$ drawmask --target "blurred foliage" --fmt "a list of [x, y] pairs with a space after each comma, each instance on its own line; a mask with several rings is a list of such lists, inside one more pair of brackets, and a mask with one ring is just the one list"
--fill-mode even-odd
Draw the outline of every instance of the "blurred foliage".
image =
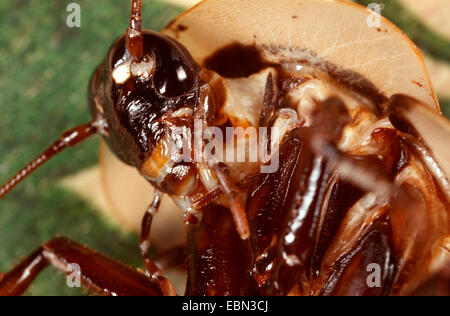
[[[1, 0], [0, 6], [0, 182], [4, 182], [16, 171], [42, 151], [65, 130], [90, 120], [87, 108], [87, 85], [94, 68], [105, 56], [108, 48], [117, 37], [126, 30], [128, 24], [130, 1], [105, 0], [99, 1], [75, 0], [81, 6], [82, 18], [81, 28], [70, 29], [66, 26], [67, 6], [71, 1]], [[95, 164], [97, 160], [98, 139], [94, 138], [79, 146], [61, 154], [33, 175], [0, 203], [0, 271], [7, 271], [24, 256], [29, 254], [42, 243], [57, 235], [64, 235], [121, 261], [136, 266], [141, 264], [137, 247], [137, 237], [125, 233], [107, 221], [100, 220], [93, 208], [75, 195], [58, 187], [58, 182], [63, 177]], [[55, 273], [51, 268], [41, 275], [28, 293], [30, 295], [78, 295], [81, 291], [67, 288], [63, 276]], [[144, 28], [159, 30], [182, 11], [172, 6], [154, 1], [146, 1], [144, 9]]]
[[441, 99], [440, 102], [441, 108], [445, 116], [450, 117], [450, 99]]

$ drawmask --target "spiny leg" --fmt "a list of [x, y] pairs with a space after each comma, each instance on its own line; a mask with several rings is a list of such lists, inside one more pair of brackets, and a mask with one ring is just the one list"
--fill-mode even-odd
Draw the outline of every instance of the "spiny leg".
[[136, 271], [129, 267], [65, 238], [60, 237], [52, 240], [41, 247], [25, 259], [10, 272], [4, 275], [0, 282], [0, 296], [14, 296], [23, 294], [28, 288], [41, 271], [45, 269], [48, 265], [52, 265], [57, 269], [64, 273], [72, 273], [69, 268], [75, 264], [79, 266], [79, 275], [82, 285], [92, 292], [96, 294], [108, 296], [161, 296], [163, 292], [158, 283], [143, 274]]
[[156, 190], [154, 200], [148, 209], [143, 219], [142, 224], [141, 231], [140, 242], [139, 246], [144, 263], [146, 268], [146, 272], [147, 276], [156, 281], [160, 286], [162, 291], [165, 296], [176, 296], [176, 292], [174, 287], [172, 283], [167, 278], [163, 277], [161, 271], [151, 259], [148, 254], [150, 246], [150, 237], [151, 227], [154, 215], [156, 214], [159, 208], [161, 202], [162, 194]]

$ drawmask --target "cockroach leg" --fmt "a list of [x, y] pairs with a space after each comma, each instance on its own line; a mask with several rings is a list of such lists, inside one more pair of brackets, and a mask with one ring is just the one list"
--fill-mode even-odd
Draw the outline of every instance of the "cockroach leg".
[[[392, 230], [389, 215], [387, 213], [377, 219], [368, 227], [364, 236], [354, 248], [348, 253], [343, 255], [335, 265], [333, 272], [321, 290], [320, 295], [327, 296], [345, 296], [349, 295], [368, 296], [374, 296], [387, 295], [392, 287], [396, 271], [395, 257], [392, 235]], [[375, 264], [384, 268], [379, 287], [369, 287], [367, 284], [368, 277], [367, 268]]]
[[193, 209], [198, 210], [200, 210], [205, 207], [220, 196], [223, 193], [221, 189], [219, 188], [217, 188], [207, 193], [193, 203]]
[[238, 232], [242, 239], [245, 240], [249, 238], [250, 232], [246, 215], [245, 209], [242, 202], [239, 197], [237, 189], [230, 178], [225, 165], [220, 163], [215, 162], [211, 164], [211, 167], [214, 171], [218, 179], [220, 184], [223, 191], [226, 195], [230, 202], [230, 209]]
[[261, 174], [250, 189], [246, 207], [248, 217], [251, 231], [251, 245], [255, 257], [254, 259], [253, 276], [260, 287], [264, 288], [268, 281], [275, 266], [277, 237], [281, 220], [287, 208], [291, 205], [298, 187], [298, 166], [302, 158], [308, 156], [304, 151], [304, 143], [300, 136], [300, 130], [294, 130], [286, 136], [284, 142], [280, 145], [279, 152], [280, 165], [276, 173]]
[[[230, 202], [230, 209], [238, 232], [242, 239], [245, 240], [249, 238], [250, 233], [247, 219], [244, 206], [238, 194], [238, 190], [233, 183], [232, 179], [230, 179], [229, 173], [225, 165], [219, 162], [216, 157], [212, 156], [210, 157], [205, 157], [208, 165], [215, 173], [220, 185], [220, 190], [217, 189], [211, 192], [211, 197], [214, 197], [218, 193], [222, 192], [226, 195]], [[208, 127], [208, 118], [215, 113], [215, 106], [210, 97], [206, 97], [210, 92], [208, 87], [204, 87], [203, 92], [203, 100], [204, 98], [203, 106], [200, 107], [195, 114], [196, 119], [202, 119], [202, 125], [204, 131]], [[213, 141], [211, 138], [209, 141]]]
[[332, 175], [332, 164], [322, 155], [315, 154], [310, 147], [309, 140], [310, 130], [299, 130], [299, 136], [303, 141], [302, 154], [298, 162], [293, 179], [295, 184], [292, 188], [295, 192], [292, 200], [285, 205], [285, 210], [279, 228], [279, 236], [277, 244], [277, 259], [275, 267], [272, 273], [272, 282], [268, 290], [268, 294], [273, 295], [287, 295], [295, 285], [300, 276], [306, 272], [309, 265], [309, 261], [314, 248], [319, 227], [319, 219], [328, 197], [329, 187], [333, 184], [330, 179]]
[[154, 199], [152, 203], [146, 212], [142, 221], [141, 230], [140, 242], [139, 246], [141, 253], [146, 269], [148, 276], [158, 275], [160, 271], [158, 267], [153, 263], [148, 255], [148, 251], [150, 247], [150, 237], [151, 227], [154, 215], [156, 214], [160, 206], [161, 198], [161, 193], [155, 190], [155, 195]]
[[[410, 113], [414, 111], [415, 115], [423, 117], [428, 126], [440, 126], [442, 123], [442, 118], [432, 112], [424, 105], [419, 101], [405, 95], [395, 95], [391, 97], [387, 109], [390, 121], [395, 128], [403, 133], [402, 137], [411, 145], [415, 152], [427, 166], [441, 187], [449, 202], [450, 200], [450, 180], [448, 172], [442, 162], [450, 160], [449, 152], [446, 146], [440, 145], [440, 139], [447, 139], [449, 128], [442, 128], [440, 133], [428, 133], [425, 135], [417, 131], [414, 119]], [[437, 159], [439, 156], [441, 159]]]
[[259, 121], [259, 127], [267, 127], [271, 126], [274, 120], [275, 114], [277, 108], [276, 104], [277, 102], [278, 96], [275, 83], [272, 74], [269, 74], [266, 83], [265, 92], [263, 100], [263, 104], [261, 113]]
[[428, 169], [432, 174], [441, 188], [443, 193], [446, 197], [450, 203], [450, 183], [443, 169], [441, 168], [439, 163], [433, 155], [430, 149], [425, 145], [421, 139], [407, 134], [401, 136], [409, 145], [413, 150], [414, 152], [428, 168]]
[[308, 272], [309, 276], [314, 279], [318, 278], [320, 276], [321, 264], [326, 252], [344, 220], [350, 209], [354, 205], [366, 194], [364, 192], [345, 180], [339, 178], [337, 174], [331, 177], [330, 189], [327, 206], [320, 217], [320, 231], [318, 232], [317, 239], [311, 258], [310, 268]]
[[155, 196], [153, 201], [149, 208], [144, 216], [142, 223], [141, 234], [139, 248], [145, 265], [146, 271], [147, 276], [156, 281], [160, 286], [162, 291], [165, 296], [176, 296], [176, 292], [174, 287], [172, 283], [168, 279], [163, 276], [161, 271], [151, 259], [148, 254], [148, 251], [150, 247], [150, 237], [151, 227], [154, 215], [156, 214], [160, 206], [162, 195], [159, 191], [155, 191]]
[[320, 153], [335, 163], [341, 178], [348, 181], [357, 187], [367, 192], [372, 192], [388, 197], [399, 192], [399, 188], [395, 187], [391, 180], [385, 171], [371, 164], [370, 161], [347, 155], [339, 150], [332, 144], [323, 139], [314, 138], [313, 143], [313, 147], [316, 152]]
[[44, 249], [40, 248], [33, 253], [10, 272], [2, 277], [0, 283], [0, 296], [18, 296], [24, 293], [28, 288], [40, 272], [48, 266], [48, 263], [42, 254], [43, 250]]
[[214, 296], [233, 296], [250, 295], [251, 281], [250, 275], [252, 258], [248, 240], [242, 240], [236, 230], [234, 221], [228, 209], [214, 204], [204, 209], [204, 217], [202, 222], [197, 226], [190, 226], [188, 234], [188, 256], [189, 260], [188, 277], [188, 281], [186, 293], [187, 296], [201, 296], [205, 295]]
[[[161, 296], [163, 292], [158, 283], [144, 275], [116, 261], [65, 238], [60, 237], [52, 240], [42, 246], [3, 277], [0, 282], [0, 296], [15, 296], [23, 294], [40, 272], [50, 265], [64, 273], [69, 274], [75, 273], [84, 287], [93, 293], [100, 295], [111, 296]], [[80, 270], [76, 271], [71, 270], [75, 264], [79, 266]]]
[[[266, 82], [265, 93], [264, 95], [262, 109], [259, 121], [259, 127], [267, 127], [272, 126], [275, 120], [276, 113], [277, 109], [278, 93], [272, 74], [269, 74]], [[266, 153], [271, 154], [271, 149], [272, 138], [271, 129], [267, 129], [267, 141], [266, 139], [267, 146], [265, 149]]]
[[349, 181], [360, 188], [369, 192], [373, 192], [390, 195], [396, 191], [389, 177], [378, 168], [371, 165], [371, 163], [348, 155], [342, 152], [337, 148], [337, 144], [342, 135], [344, 128], [350, 121], [350, 117], [348, 111], [342, 101], [337, 98], [330, 98], [319, 104], [313, 116], [313, 128], [314, 132], [311, 138], [311, 147], [316, 154], [326, 157], [326, 159], [333, 162], [339, 170], [340, 177]]

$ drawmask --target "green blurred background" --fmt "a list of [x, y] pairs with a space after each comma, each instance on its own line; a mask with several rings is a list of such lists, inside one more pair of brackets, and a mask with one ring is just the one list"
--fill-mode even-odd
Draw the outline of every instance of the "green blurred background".
[[[90, 119], [86, 106], [88, 80], [97, 64], [103, 59], [109, 46], [127, 27], [130, 0], [102, 0], [98, 1], [78, 0], [0, 0], [0, 184], [5, 181], [65, 130]], [[141, 266], [137, 248], [137, 237], [122, 230], [111, 221], [104, 220], [90, 204], [58, 185], [62, 178], [95, 164], [97, 160], [98, 139], [93, 138], [75, 149], [63, 153], [33, 175], [0, 203], [0, 271], [8, 271], [19, 260], [55, 235], [64, 235], [133, 266]], [[396, 1], [385, 1], [389, 9], [384, 13], [407, 31], [418, 44], [435, 58], [449, 63], [449, 42], [424, 27], [401, 7], [391, 7]], [[79, 290], [66, 287], [62, 276], [49, 269], [38, 277], [27, 295], [78, 295], [83, 293]], [[159, 30], [183, 9], [157, 1], [146, 0], [144, 4], [144, 27]], [[82, 11], [82, 27], [70, 29], [65, 24], [68, 13], [65, 8], [72, 2], [79, 3]], [[449, 114], [450, 102], [442, 100], [444, 111]]]

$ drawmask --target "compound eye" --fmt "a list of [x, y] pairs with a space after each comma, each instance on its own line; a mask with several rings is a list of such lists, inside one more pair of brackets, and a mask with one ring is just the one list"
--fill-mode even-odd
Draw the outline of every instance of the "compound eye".
[[154, 84], [159, 93], [165, 97], [172, 98], [188, 94], [192, 91], [196, 82], [198, 74], [198, 66], [189, 54], [186, 49], [179, 44], [174, 42], [170, 39], [167, 39], [159, 44], [161, 44], [157, 51], [159, 56], [155, 56], [158, 64], [154, 76]]
[[155, 85], [158, 90], [160, 94], [170, 98], [180, 96], [186, 94], [191, 91], [194, 83], [193, 72], [188, 68], [183, 65], [170, 65], [174, 67], [171, 69], [167, 69], [167, 68], [162, 71], [158, 71], [155, 75]]

